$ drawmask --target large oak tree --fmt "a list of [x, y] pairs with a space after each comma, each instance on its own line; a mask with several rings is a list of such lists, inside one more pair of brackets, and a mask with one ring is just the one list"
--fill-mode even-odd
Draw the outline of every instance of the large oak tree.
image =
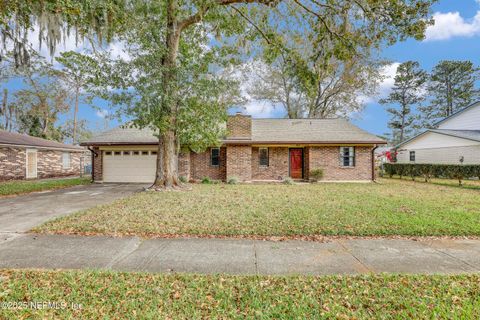
[[[202, 123], [208, 123], [208, 106], [214, 96], [221, 100], [221, 89], [227, 82], [201, 75], [201, 71], [209, 62], [201, 56], [204, 52], [195, 43], [195, 37], [215, 37], [208, 45], [231, 50], [231, 58], [244, 59], [254, 55], [260, 55], [267, 61], [273, 61], [282, 55], [292, 63], [298, 71], [309, 65], [296, 51], [295, 43], [288, 40], [308, 33], [321, 35], [311, 40], [313, 55], [317, 52], [340, 61], [345, 61], [352, 57], [359, 47], [379, 47], [412, 37], [422, 40], [426, 28], [430, 23], [430, 6], [436, 0], [216, 0], [90, 1], [46, 0], [27, 8], [27, 1], [4, 0], [0, 9], [4, 9], [0, 26], [4, 37], [14, 42], [16, 62], [23, 59], [22, 31], [31, 25], [30, 17], [34, 15], [40, 18], [41, 25], [54, 25], [58, 27], [44, 30], [58, 30], [65, 25], [76, 27], [83, 35], [113, 24], [117, 35], [129, 37], [139, 31], [138, 43], [127, 41], [134, 49], [137, 44], [146, 49], [145, 55], [138, 51], [138, 63], [150, 63], [156, 61], [145, 74], [155, 75], [154, 79], [143, 75], [133, 78], [133, 83], [126, 80], [125, 85], [140, 93], [141, 101], [148, 102], [148, 108], [142, 107], [138, 101], [129, 109], [136, 125], [143, 127], [155, 127], [158, 132], [159, 142], [158, 162], [155, 188], [171, 188], [177, 185], [177, 175], [176, 171], [179, 139], [178, 135], [188, 128], [184, 120], [197, 119], [196, 114], [201, 114], [200, 121], [191, 122], [199, 131], [189, 130], [183, 136], [194, 140], [197, 133], [202, 133]], [[229, 55], [225, 52], [215, 58], [205, 71], [215, 67], [218, 58], [223, 61]], [[47, 35], [51, 48], [58, 40], [58, 35], [54, 32]], [[185, 82], [194, 88], [194, 94], [185, 98]], [[201, 61], [192, 75], [188, 75], [188, 65], [195, 65], [196, 58]], [[58, 21], [44, 20], [44, 12], [49, 17], [58, 17]], [[14, 28], [21, 33], [12, 32], [10, 21], [15, 21]], [[329, 44], [327, 53], [322, 45], [326, 40]], [[201, 96], [202, 85], [209, 96]], [[146, 71], [145, 65], [138, 69]], [[4, 5], [8, 2], [15, 6]], [[118, 12], [124, 13], [117, 18]]]

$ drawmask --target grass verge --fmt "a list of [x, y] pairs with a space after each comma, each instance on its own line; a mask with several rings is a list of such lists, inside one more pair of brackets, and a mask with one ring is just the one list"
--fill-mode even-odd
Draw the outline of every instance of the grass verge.
[[383, 179], [380, 184], [331, 183], [327, 184], [285, 185], [193, 185], [191, 191], [179, 192], [145, 192], [52, 221], [35, 228], [35, 232], [45, 233], [78, 234], [134, 235], [146, 237], [165, 237], [174, 235], [247, 237], [340, 235], [363, 236], [480, 236], [480, 198], [478, 190], [473, 190], [391, 179]]
[[32, 192], [57, 189], [78, 185], [83, 185], [88, 184], [92, 181], [88, 176], [83, 178], [54, 179], [41, 180], [21, 181], [14, 181], [0, 182], [0, 196], [23, 194]]
[[[15, 319], [36, 318], [133, 319], [188, 319], [211, 318], [230, 319], [241, 318], [280, 319], [317, 319], [324, 318], [347, 319], [478, 319], [480, 315], [480, 275], [461, 275], [451, 276], [429, 275], [379, 275], [314, 277], [306, 276], [275, 277], [271, 276], [244, 276], [128, 273], [84, 271], [40, 271], [0, 270], [0, 318]], [[13, 303], [54, 302], [66, 308], [52, 308], [32, 309], [28, 307], [12, 308]]]

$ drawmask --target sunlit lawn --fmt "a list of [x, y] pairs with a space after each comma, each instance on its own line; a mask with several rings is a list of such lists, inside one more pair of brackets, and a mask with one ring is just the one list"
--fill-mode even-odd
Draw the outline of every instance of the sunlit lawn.
[[446, 235], [458, 236], [463, 235], [480, 236], [480, 191], [455, 187], [390, 179], [382, 179], [381, 183], [358, 184], [352, 183], [285, 185], [193, 185], [191, 191], [173, 192], [145, 192], [69, 216], [57, 219], [38, 227], [33, 231], [47, 233], [133, 235], [148, 237], [175, 235], [260, 236], [362, 235], [394, 235], [417, 236]]

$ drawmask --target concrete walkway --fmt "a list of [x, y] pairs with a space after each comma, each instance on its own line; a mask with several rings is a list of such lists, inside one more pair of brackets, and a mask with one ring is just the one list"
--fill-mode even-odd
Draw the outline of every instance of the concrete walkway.
[[126, 271], [178, 272], [245, 274], [353, 274], [374, 272], [429, 273], [461, 273], [480, 272], [480, 240], [429, 240], [422, 241], [381, 239], [377, 240], [334, 240], [326, 243], [298, 241], [274, 242], [270, 241], [212, 239], [160, 239], [144, 240], [137, 238], [89, 237], [75, 236], [45, 235], [3, 233], [0, 242], [0, 268], [31, 268], [102, 269]]

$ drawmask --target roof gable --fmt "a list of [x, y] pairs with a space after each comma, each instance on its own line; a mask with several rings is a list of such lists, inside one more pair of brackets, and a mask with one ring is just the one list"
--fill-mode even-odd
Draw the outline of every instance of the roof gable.
[[403, 148], [412, 149], [421, 147], [422, 148], [431, 148], [448, 147], [457, 146], [476, 145], [480, 143], [480, 130], [448, 130], [430, 129], [396, 146], [396, 148]]
[[461, 130], [480, 130], [480, 101], [472, 104], [468, 106], [446, 118], [436, 123], [435, 125], [438, 129]]

